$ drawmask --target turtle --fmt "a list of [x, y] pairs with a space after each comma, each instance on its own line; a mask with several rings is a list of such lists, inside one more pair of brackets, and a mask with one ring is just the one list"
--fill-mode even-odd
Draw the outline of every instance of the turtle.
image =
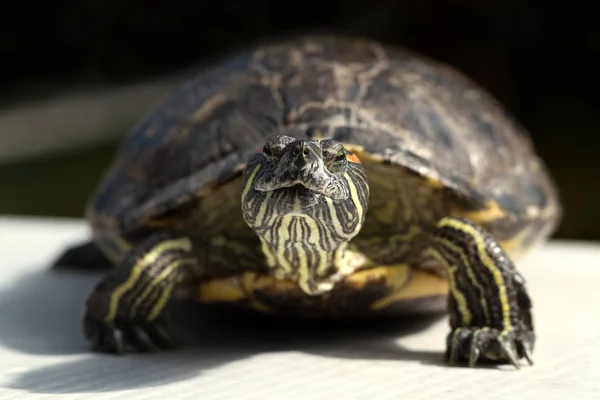
[[259, 313], [297, 318], [346, 318], [392, 316], [432, 312], [447, 313], [449, 324], [443, 357], [447, 363], [475, 367], [486, 361], [519, 366], [525, 361], [532, 365], [535, 336], [532, 302], [524, 277], [514, 263], [550, 237], [561, 222], [562, 208], [557, 188], [528, 131], [493, 94], [455, 67], [406, 47], [369, 38], [326, 34], [307, 34], [255, 44], [213, 61], [182, 81], [142, 118], [123, 139], [84, 211], [92, 233], [89, 240], [68, 245], [54, 264], [83, 268], [106, 268], [104, 276], [86, 299], [81, 327], [92, 351], [116, 354], [166, 351], [178, 347], [167, 318], [167, 306], [178, 298], [206, 304], [240, 307]]

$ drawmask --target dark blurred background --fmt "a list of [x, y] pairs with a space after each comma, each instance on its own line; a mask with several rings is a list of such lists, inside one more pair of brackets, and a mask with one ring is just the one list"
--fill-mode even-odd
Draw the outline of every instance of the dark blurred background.
[[360, 1], [309, 0], [283, 1], [249, 0], [244, 2], [214, 1], [57, 0], [32, 4], [5, 0], [0, 8], [0, 214], [80, 217], [88, 196], [110, 160], [118, 139], [188, 71], [215, 57], [260, 40], [302, 32], [335, 32], [365, 36], [411, 48], [455, 66], [495, 95], [531, 132], [537, 147], [559, 185], [565, 208], [564, 220], [556, 236], [563, 238], [600, 239], [600, 188], [596, 177], [600, 172], [600, 140], [596, 134], [600, 126], [600, 27], [595, 13], [572, 2], [567, 4], [510, 0], [401, 1], [381, 0]]

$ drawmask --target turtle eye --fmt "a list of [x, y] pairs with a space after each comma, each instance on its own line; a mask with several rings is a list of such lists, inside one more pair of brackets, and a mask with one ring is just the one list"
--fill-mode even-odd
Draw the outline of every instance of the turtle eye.
[[335, 161], [337, 162], [342, 161], [346, 159], [346, 154], [344, 149], [342, 148], [336, 153], [335, 157]]
[[271, 155], [272, 157], [272, 152], [271, 148], [267, 145], [265, 145], [262, 150], [262, 152], [266, 155], [270, 157]]
[[332, 158], [331, 155], [329, 159], [326, 163], [327, 167], [330, 172], [335, 173], [345, 170], [346, 160], [346, 153], [344, 148], [339, 149]]
[[262, 158], [265, 165], [272, 165], [276, 163], [276, 158], [274, 155], [273, 149], [272, 148], [269, 144], [265, 144], [261, 151], [263, 156]]

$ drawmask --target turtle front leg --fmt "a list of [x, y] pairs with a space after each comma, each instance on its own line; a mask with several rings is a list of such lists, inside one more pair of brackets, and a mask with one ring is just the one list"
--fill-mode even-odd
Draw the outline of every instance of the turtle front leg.
[[479, 359], [512, 363], [518, 370], [520, 359], [524, 358], [532, 365], [531, 353], [534, 347], [535, 337], [531, 313], [531, 301], [526, 290], [524, 280], [507, 255], [491, 235], [470, 221], [452, 217], [446, 217], [439, 222], [433, 236], [432, 247], [434, 255], [448, 267], [450, 290], [448, 302], [451, 330], [447, 338], [446, 361], [451, 364], [460, 361], [467, 361], [469, 366], [473, 368]]
[[174, 342], [164, 320], [163, 311], [171, 298], [177, 285], [185, 282], [194, 275], [198, 261], [193, 253], [192, 242], [188, 237], [164, 233], [156, 233], [136, 247], [115, 268], [111, 269], [102, 281], [94, 288], [85, 305], [83, 326], [85, 338], [90, 341], [95, 351], [114, 353], [118, 353], [166, 350], [174, 347]]

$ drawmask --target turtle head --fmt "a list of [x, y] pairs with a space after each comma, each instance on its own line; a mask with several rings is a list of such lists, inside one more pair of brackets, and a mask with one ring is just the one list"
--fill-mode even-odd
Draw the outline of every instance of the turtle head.
[[244, 174], [242, 196], [242, 208], [245, 221], [261, 239], [267, 262], [276, 277], [296, 280], [305, 292], [315, 294], [328, 289], [346, 267], [344, 257], [346, 245], [362, 228], [367, 208], [369, 192], [366, 175], [357, 157], [339, 142], [331, 139], [319, 140], [301, 140], [288, 136], [278, 135], [269, 138], [262, 149], [248, 162]]

